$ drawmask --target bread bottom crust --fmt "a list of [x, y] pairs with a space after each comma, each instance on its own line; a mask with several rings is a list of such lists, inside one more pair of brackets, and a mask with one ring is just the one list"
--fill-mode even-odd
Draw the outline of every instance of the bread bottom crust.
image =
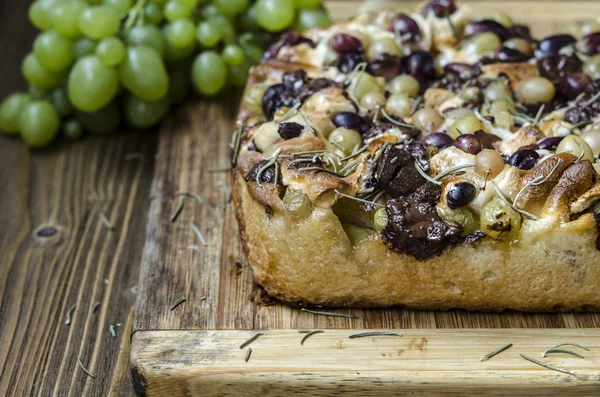
[[600, 252], [595, 247], [596, 231], [592, 215], [588, 214], [573, 222], [549, 225], [544, 229], [529, 233], [527, 239], [508, 245], [486, 238], [474, 243], [464, 243], [448, 249], [439, 256], [420, 261], [411, 256], [390, 250], [378, 235], [372, 236], [353, 247], [332, 209], [315, 208], [312, 214], [304, 220], [295, 221], [285, 214], [272, 212], [252, 198], [241, 175], [236, 172], [233, 177], [233, 196], [243, 244], [256, 281], [272, 296], [288, 304], [309, 306], [378, 308], [398, 306], [414, 309], [443, 310], [458, 308], [476, 311], [498, 312], [507, 309], [532, 312], [583, 311], [600, 311]]

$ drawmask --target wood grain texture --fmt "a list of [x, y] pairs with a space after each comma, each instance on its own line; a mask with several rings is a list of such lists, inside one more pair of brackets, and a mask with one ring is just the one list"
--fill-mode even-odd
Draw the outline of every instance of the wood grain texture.
[[[525, 395], [530, 396], [551, 396], [566, 395], [597, 396], [600, 392], [600, 334], [595, 330], [534, 330], [506, 329], [502, 330], [407, 330], [402, 337], [384, 336], [350, 339], [351, 330], [332, 330], [310, 337], [302, 347], [300, 341], [303, 335], [295, 331], [269, 331], [250, 345], [252, 352], [249, 361], [245, 362], [246, 348], [240, 350], [239, 345], [256, 333], [252, 331], [175, 331], [139, 332], [134, 335], [132, 359], [139, 365], [135, 368], [138, 379], [145, 379], [148, 396], [194, 397], [227, 396], [397, 396], [406, 395], [429, 396]], [[542, 359], [540, 353], [558, 342], [576, 340], [590, 348], [591, 352], [582, 351], [586, 359], [556, 354]], [[575, 375], [564, 374], [543, 368], [521, 358], [520, 353], [573, 371]], [[481, 356], [510, 343], [512, 347], [484, 362], [479, 361]]]
[[[156, 133], [125, 133], [117, 136], [88, 138], [74, 144], [60, 143], [42, 151], [30, 151], [18, 140], [0, 136], [0, 295], [0, 396], [116, 396], [132, 396], [128, 366], [130, 336], [141, 254], [145, 239], [144, 235], [156, 143]], [[10, 92], [24, 87], [20, 74], [20, 61], [30, 49], [35, 32], [26, 20], [29, 1], [0, 1], [0, 77], [0, 100]], [[97, 211], [100, 206], [117, 227], [112, 233], [99, 222]], [[78, 357], [96, 374], [96, 379], [89, 378], [78, 368]], [[65, 311], [73, 304], [77, 305], [71, 326], [65, 326]], [[144, 154], [144, 160], [126, 161], [123, 157], [131, 151]], [[109, 332], [109, 324], [121, 323], [114, 339]], [[95, 314], [92, 310], [96, 301], [101, 303]]]

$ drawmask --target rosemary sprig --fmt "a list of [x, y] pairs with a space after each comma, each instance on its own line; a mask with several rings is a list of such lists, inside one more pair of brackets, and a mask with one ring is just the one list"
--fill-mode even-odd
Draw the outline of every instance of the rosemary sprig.
[[298, 102], [291, 108], [279, 119], [278, 123], [282, 123], [290, 119], [296, 112], [300, 107], [303, 104], [300, 102]]
[[198, 194], [195, 193], [190, 191], [179, 191], [174, 194], [175, 197], [183, 196], [187, 196], [195, 199], [201, 205], [205, 203], [205, 201], [203, 197]]
[[181, 212], [184, 206], [184, 196], [180, 196], [178, 204], [174, 211], [172, 213], [170, 217], [170, 222], [174, 222], [177, 218]]
[[570, 350], [564, 349], [548, 349], [543, 353], [542, 357], [546, 357], [547, 354], [556, 353], [562, 353], [569, 354], [583, 359], [586, 358], [582, 355], [576, 352]]
[[322, 315], [326, 316], [339, 317], [354, 319], [359, 319], [359, 317], [355, 315], [351, 314], [341, 313], [328, 312], [324, 311], [320, 311], [312, 310], [304, 308], [300, 308], [301, 311], [317, 315]]
[[498, 354], [504, 351], [513, 346], [513, 345], [514, 344], [510, 343], [493, 351], [480, 357], [480, 361], [485, 361]]
[[78, 362], [79, 366], [86, 375], [90, 376], [90, 377], [95, 379], [96, 377], [96, 375], [92, 373], [87, 369], [86, 368], [83, 364], [80, 358], [78, 358]]
[[580, 148], [581, 152], [580, 154], [574, 163], [579, 163], [583, 158], [585, 154], [585, 150], [583, 146], [580, 142], [576, 140], [577, 141], [575, 141]]
[[92, 312], [95, 313], [96, 313], [98, 308], [100, 307], [100, 302], [95, 302], [94, 307], [93, 305]]
[[421, 96], [419, 96], [416, 101], [415, 101], [412, 109], [410, 113], [410, 116], [412, 116], [418, 109], [420, 105], [423, 101], [423, 97]]
[[316, 167], [306, 167], [298, 168], [298, 171], [308, 171], [325, 172], [338, 177], [343, 178], [344, 176], [334, 171], [324, 168], [314, 166]]
[[71, 324], [72, 320], [72, 316], [76, 308], [76, 304], [74, 304], [68, 308], [65, 315], [65, 325], [69, 326]]
[[337, 195], [350, 199], [364, 203], [378, 207], [383, 208], [386, 206], [370, 201], [366, 200], [356, 197], [348, 195], [345, 194], [340, 192], [336, 189], [334, 190], [336, 194]]
[[541, 176], [533, 180], [528, 182], [516, 195], [514, 201], [514, 206], [517, 207], [519, 199], [526, 189], [533, 186], [538, 186], [544, 183], [556, 172], [563, 162], [562, 158], [558, 158], [558, 160], [556, 164], [553, 168], [545, 177]]
[[235, 132], [232, 138], [233, 153], [231, 163], [233, 168], [234, 167], [235, 167], [237, 163], [237, 158], [238, 158], [241, 141], [242, 132], [244, 127], [240, 125], [240, 126]]
[[471, 168], [477, 166], [474, 164], [462, 164], [464, 165], [459, 165], [448, 169], [437, 175], [434, 179], [439, 181], [440, 180], [447, 175], [465, 168]]
[[[264, 159], [269, 161], [258, 170], [256, 177], [256, 182], [261, 188], [260, 178], [263, 172], [273, 165], [277, 163], [278, 158], [282, 152], [282, 148], [279, 148], [273, 155], [267, 158]], [[275, 179], [274, 182], [275, 186], [277, 183], [277, 179]]]
[[222, 181], [217, 181], [217, 187], [221, 188], [225, 193], [226, 197], [226, 201], [228, 204], [231, 200], [231, 194], [232, 196], [231, 188], [226, 184]]
[[252, 349], [250, 348], [249, 347], [246, 351], [245, 360], [244, 358], [245, 362], [248, 362], [250, 358], [252, 353]]
[[189, 225], [197, 237], [204, 246], [207, 246], [207, 244], [205, 239], [203, 235], [196, 225], [195, 225], [192, 223], [189, 224]]
[[437, 185], [442, 185], [442, 182], [428, 175], [421, 167], [418, 163], [419, 162], [415, 160], [414, 164], [416, 169], [422, 177], [429, 181], [429, 182], [433, 183]]
[[570, 370], [548, 364], [533, 358], [522, 354], [520, 354], [521, 357], [529, 361], [545, 368], [564, 373], [572, 375], [575, 375], [575, 372]]
[[240, 345], [240, 349], [242, 349], [257, 340], [260, 336], [264, 335], [264, 333], [263, 332], [259, 332], [257, 333], [247, 340]]
[[378, 105], [377, 107], [376, 105], [376, 110], [372, 120], [373, 125], [379, 118], [379, 117], [382, 107], [382, 105]]
[[181, 304], [186, 301], [186, 298], [182, 295], [180, 295], [171, 307], [170, 310], [171, 311], [172, 311]]
[[536, 216], [536, 215], [529, 212], [521, 209], [519, 208], [514, 204], [512, 204], [500, 190], [496, 184], [493, 180], [491, 182], [495, 190], [496, 194], [500, 197], [503, 202], [516, 211], [533, 219], [533, 220], [537, 220], [540, 218]]
[[584, 109], [592, 104], [597, 101], [600, 97], [600, 92], [599, 92], [594, 95], [587, 101], [582, 105], [581, 109]]
[[368, 65], [367, 64], [366, 62], [362, 62], [358, 64], [357, 64], [353, 70], [348, 74], [344, 80], [344, 85], [348, 85], [348, 87], [353, 86], [350, 88], [352, 88], [356, 87], [362, 78]]
[[383, 153], [389, 144], [389, 143], [387, 140], [381, 147], [371, 162], [375, 164]]
[[398, 121], [394, 119], [386, 112], [384, 108], [381, 107], [380, 110], [382, 115], [391, 123], [404, 128], [415, 129], [417, 129], [417, 127], [409, 124]]
[[349, 176], [358, 166], [361, 162], [361, 161], [362, 160], [358, 159], [348, 164], [344, 167], [337, 172], [345, 177]]
[[349, 338], [352, 339], [367, 337], [380, 336], [396, 336], [403, 337], [402, 333], [392, 332], [386, 332], [375, 331], [371, 332], [367, 332], [350, 335]]
[[98, 215], [102, 224], [107, 228], [110, 230], [115, 230], [115, 227], [106, 216], [101, 208], [98, 208]]
[[322, 333], [326, 332], [322, 330], [316, 330], [312, 331], [306, 332], [306, 335], [302, 338], [301, 342], [300, 342], [303, 347], [304, 342], [310, 337], [316, 334]]
[[536, 127], [541, 119], [545, 106], [545, 104], [543, 104], [539, 109], [533, 121], [533, 126]]
[[545, 353], [546, 354], [550, 351], [562, 346], [573, 346], [578, 347], [584, 350], [589, 351], [590, 351], [590, 349], [582, 345], [575, 343], [568, 342], [564, 343], [561, 343], [551, 347], [543, 352], [541, 357], [545, 357]]
[[299, 111], [299, 112], [305, 124], [305, 127], [309, 128], [313, 134], [316, 134], [316, 129], [312, 126], [308, 120], [308, 119], [302, 110]]

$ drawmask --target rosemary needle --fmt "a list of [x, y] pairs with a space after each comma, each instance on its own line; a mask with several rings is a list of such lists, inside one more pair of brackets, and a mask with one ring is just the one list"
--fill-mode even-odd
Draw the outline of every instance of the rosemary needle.
[[96, 378], [95, 374], [91, 373], [88, 369], [86, 369], [81, 360], [81, 359], [78, 358], [78, 363], [83, 372], [89, 376], [95, 379]]
[[493, 351], [480, 357], [480, 361], [485, 361], [498, 354], [504, 351], [513, 346], [513, 345], [514, 344], [510, 343]]
[[204, 198], [201, 196], [193, 192], [189, 191], [180, 191], [175, 193], [175, 196], [186, 196], [194, 198], [199, 204], [204, 204], [205, 202]]
[[109, 327], [109, 331], [112, 337], [115, 338], [116, 336], [115, 326], [111, 324]]
[[589, 351], [590, 351], [590, 349], [582, 345], [575, 343], [565, 342], [567, 343], [561, 343], [551, 347], [543, 352], [541, 357], [545, 357], [545, 353], [546, 354], [552, 350], [562, 346], [573, 346], [578, 347], [584, 350]]
[[231, 189], [229, 186], [222, 181], [218, 181], [217, 183], [217, 187], [219, 187], [225, 192], [226, 196], [226, 201], [228, 204], [231, 200], [231, 193], [232, 195]]
[[185, 298], [183, 295], [180, 295], [173, 305], [172, 305], [170, 309], [171, 311], [173, 310], [182, 303], [185, 302], [186, 299]]
[[76, 308], [76, 305], [74, 304], [67, 309], [65, 317], [65, 325], [69, 326], [71, 324], [72, 320], [72, 315], [74, 312]]
[[180, 196], [178, 204], [176, 208], [172, 213], [170, 217], [170, 222], [174, 222], [177, 218], [181, 212], [183, 208], [184, 204], [184, 196]]
[[93, 313], [96, 313], [97, 310], [100, 306], [100, 302], [96, 302], [93, 307], [92, 310]]
[[98, 207], [98, 215], [103, 225], [110, 230], [114, 230], [116, 228], [115, 227], [106, 216], [100, 207], [99, 209]]
[[240, 345], [240, 349], [242, 349], [255, 341], [261, 336], [265, 334], [263, 332], [259, 332], [244, 342]]
[[583, 359], [586, 358], [582, 355], [576, 352], [570, 350], [564, 349], [548, 349], [543, 353], [542, 357], [546, 357], [547, 354], [556, 353], [562, 353], [569, 354]]
[[394, 332], [384, 332], [375, 331], [371, 332], [367, 332], [355, 334], [349, 336], [350, 339], [354, 339], [358, 338], [376, 336], [403, 336], [402, 333]]
[[190, 227], [194, 232], [202, 244], [205, 246], [207, 245], [206, 241], [200, 230], [199, 230], [197, 226], [192, 223], [189, 223]]
[[330, 316], [348, 318], [354, 319], [358, 319], [359, 317], [355, 315], [351, 314], [341, 313], [328, 312], [322, 311], [308, 310], [310, 309], [301, 308], [301, 311], [313, 314], [320, 315]]
[[310, 331], [306, 333], [306, 335], [302, 338], [301, 342], [300, 342], [303, 347], [304, 342], [310, 337], [316, 334], [322, 333], [326, 332], [322, 330], [313, 330], [315, 331]]
[[248, 348], [246, 352], [245, 361], [246, 362], [248, 362], [252, 353], [252, 349], [250, 348]]
[[575, 375], [575, 372], [573, 371], [551, 365], [530, 357], [520, 354], [521, 357], [529, 361], [545, 368], [564, 373], [572, 375]]

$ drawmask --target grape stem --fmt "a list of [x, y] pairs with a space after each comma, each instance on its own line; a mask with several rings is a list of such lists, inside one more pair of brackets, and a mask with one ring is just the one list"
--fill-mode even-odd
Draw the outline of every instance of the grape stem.
[[124, 30], [127, 34], [130, 31], [136, 22], [140, 25], [143, 24], [143, 20], [144, 16], [143, 9], [145, 7], [147, 0], [137, 0], [134, 6], [130, 11], [127, 16], [124, 26]]

